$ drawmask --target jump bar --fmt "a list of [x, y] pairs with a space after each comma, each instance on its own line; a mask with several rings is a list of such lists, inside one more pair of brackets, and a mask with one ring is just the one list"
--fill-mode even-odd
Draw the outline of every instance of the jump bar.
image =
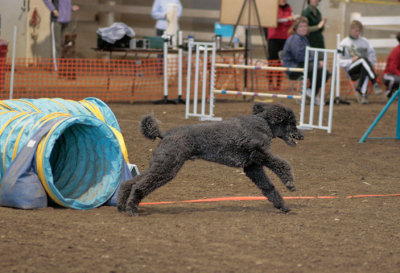
[[301, 72], [304, 72], [304, 68], [300, 68], [284, 67], [263, 66], [241, 65], [229, 64], [217, 63], [216, 62], [215, 67], [226, 68], [235, 68], [242, 69], [259, 70], [278, 71]]
[[215, 90], [215, 89], [211, 92], [220, 94], [237, 95], [244, 95], [257, 96], [264, 97], [279, 98], [296, 99], [300, 99], [303, 97], [300, 95], [286, 95], [278, 94], [266, 93], [250, 92], [242, 91], [222, 90]]

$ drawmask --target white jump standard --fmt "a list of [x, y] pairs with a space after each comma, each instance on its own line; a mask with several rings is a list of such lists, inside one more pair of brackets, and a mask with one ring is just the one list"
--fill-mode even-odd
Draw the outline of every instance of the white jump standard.
[[[336, 50], [323, 49], [306, 47], [305, 61], [309, 59], [309, 54], [314, 54], [314, 59], [313, 63], [305, 62], [305, 67], [280, 67], [233, 64], [215, 63], [215, 43], [202, 43], [190, 41], [188, 47], [188, 64], [187, 81], [186, 112], [185, 117], [195, 116], [202, 120], [222, 120], [219, 118], [215, 118], [213, 111], [215, 94], [256, 96], [286, 99], [297, 99], [301, 100], [301, 107], [299, 127], [305, 129], [321, 129], [331, 133], [334, 101], [335, 97], [335, 89], [337, 70], [336, 64], [337, 56]], [[250, 70], [283, 71], [281, 72], [298, 72], [303, 73], [302, 95], [299, 95], [254, 92], [214, 89], [215, 75], [215, 68], [243, 69]], [[327, 124], [325, 124], [324, 114], [326, 83], [329, 78], [328, 63], [328, 54], [333, 54], [332, 58], [333, 62], [331, 69], [332, 75], [329, 93], [329, 110]], [[317, 72], [319, 60], [319, 54], [323, 55], [322, 79], [320, 97], [316, 97], [317, 76]], [[190, 110], [191, 94], [192, 48], [195, 47], [195, 77], [193, 95], [193, 111]], [[207, 84], [207, 77], [208, 53], [209, 49], [212, 53], [211, 67], [209, 87], [209, 109], [207, 114], [206, 112], [207, 96], [206, 92]], [[201, 52], [203, 60], [202, 94], [200, 99], [198, 95], [200, 56]], [[310, 80], [311, 94], [307, 98], [309, 65], [313, 66], [313, 74]], [[319, 105], [318, 121], [315, 125], [314, 120], [315, 103]], [[199, 99], [201, 102], [201, 113], [197, 108]], [[305, 120], [306, 111], [310, 114], [307, 123]], [[309, 100], [309, 111], [306, 110], [306, 101]]]
[[[219, 121], [223, 119], [219, 118], [215, 118], [213, 113], [214, 103], [214, 96], [212, 91], [210, 93], [208, 114], [206, 110], [207, 100], [207, 87], [208, 83], [207, 74], [207, 68], [209, 63], [208, 58], [208, 51], [211, 51], [211, 74], [209, 78], [209, 82], [210, 90], [214, 90], [215, 68], [216, 45], [215, 42], [196, 42], [189, 40], [188, 45], [188, 55], [186, 99], [186, 106], [185, 117], [187, 120], [190, 116], [197, 117], [201, 120], [215, 120]], [[195, 77], [193, 95], [193, 105], [192, 110], [190, 105], [191, 99], [191, 85], [192, 63], [192, 53], [193, 47], [195, 50], [195, 68], [194, 75]], [[201, 83], [202, 87], [201, 102], [201, 111], [198, 110], [198, 98], [200, 69], [200, 58], [202, 58], [203, 70]]]

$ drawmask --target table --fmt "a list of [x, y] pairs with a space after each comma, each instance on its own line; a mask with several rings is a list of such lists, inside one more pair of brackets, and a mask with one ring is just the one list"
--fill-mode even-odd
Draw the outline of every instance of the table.
[[[140, 54], [151, 56], [149, 55], [157, 55], [162, 54], [164, 53], [163, 49], [155, 49], [151, 48], [147, 49], [137, 49], [121, 48], [107, 49], [91, 48], [97, 53], [107, 53], [109, 54], [109, 58], [112, 59], [112, 54], [115, 53], [124, 54], [124, 58], [131, 54], [136, 56]], [[244, 47], [239, 47], [241, 48], [224, 48], [218, 49], [216, 50], [216, 54], [222, 55], [229, 54], [242, 53], [246, 52]], [[178, 49], [172, 48], [174, 49], [168, 49], [168, 54], [178, 54]], [[186, 50], [184, 49], [184, 51], [188, 51]]]
[[[129, 54], [130, 55], [134, 55], [135, 59], [139, 55], [147, 55], [147, 58], [153, 55], [164, 55], [164, 49], [155, 49], [151, 48], [147, 49], [138, 49], [120, 48], [106, 49], [92, 48], [95, 52], [100, 53], [108, 53], [110, 61], [113, 57], [113, 54], [117, 53], [119, 54], [123, 54], [123, 58], [127, 58]], [[246, 53], [246, 49], [242, 47], [238, 48], [222, 48], [216, 50], [216, 54], [219, 55], [233, 54], [236, 57], [238, 53], [239, 55]], [[112, 67], [108, 72], [107, 79], [107, 91], [109, 91], [110, 83], [110, 75], [112, 71]], [[168, 49], [168, 54], [178, 54], [179, 50], [176, 48]], [[134, 92], [135, 78], [133, 78], [132, 86], [131, 91]], [[185, 49], [182, 51], [187, 51], [187, 48]], [[164, 98], [163, 102], [166, 101]]]

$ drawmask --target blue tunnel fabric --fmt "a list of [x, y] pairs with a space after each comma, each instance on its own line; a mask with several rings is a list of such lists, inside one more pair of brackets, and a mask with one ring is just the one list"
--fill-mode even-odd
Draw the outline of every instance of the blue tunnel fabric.
[[48, 202], [46, 193], [35, 170], [34, 161], [36, 150], [40, 140], [44, 137], [58, 120], [49, 121], [38, 129], [29, 141], [22, 149], [6, 172], [1, 182], [0, 193], [0, 206], [12, 207], [26, 209], [34, 209], [47, 207]]
[[89, 97], [79, 102], [81, 103], [88, 102], [96, 106], [101, 112], [105, 119], [105, 121], [106, 123], [119, 131], [121, 131], [118, 121], [114, 114], [108, 106], [108, 105], [101, 100], [97, 98], [93, 97]]
[[95, 116], [106, 123], [119, 131], [121, 131], [117, 120], [114, 114], [108, 106], [108, 105], [99, 99], [92, 97], [90, 97], [80, 101], [69, 100], [58, 98], [23, 99], [6, 100], [0, 101], [0, 109], [23, 112], [36, 112], [53, 113], [58, 112], [73, 115], [86, 115]]
[[[124, 180], [122, 181], [130, 180], [133, 178], [133, 174], [132, 173], [129, 169], [128, 165], [125, 160], [123, 164], [123, 172]], [[120, 185], [116, 190], [112, 197], [105, 203], [105, 205], [110, 206], [116, 206], [117, 204], [117, 198], [118, 192]], [[135, 173], [136, 176], [139, 173]]]
[[0, 114], [0, 149], [1, 153], [0, 166], [0, 191], [4, 190], [3, 183], [8, 183], [4, 172], [13, 164], [24, 164], [14, 162], [19, 158], [30, 160], [19, 154], [41, 128], [44, 121], [52, 119], [57, 121], [52, 127], [49, 132], [42, 140], [36, 151], [32, 169], [27, 166], [25, 175], [34, 179], [34, 175], [29, 176], [31, 171], [38, 175], [42, 184], [50, 198], [57, 203], [63, 206], [76, 209], [88, 209], [97, 207], [109, 201], [122, 181], [133, 178], [124, 172], [125, 163], [118, 140], [110, 127], [99, 119], [87, 115], [67, 116], [62, 114], [28, 113], [2, 110]]
[[59, 98], [24, 99], [4, 100], [0, 101], [0, 110], [4, 110], [24, 112], [32, 112], [55, 113], [62, 113], [75, 116], [76, 115], [87, 115], [95, 117], [101, 120], [113, 128], [113, 130], [119, 140], [122, 151], [126, 160], [129, 162], [128, 152], [117, 120], [114, 114], [108, 106], [108, 105], [99, 99], [92, 97], [79, 101], [68, 100]]
[[[44, 149], [43, 158], [43, 169], [46, 180], [44, 183], [45, 188], [54, 195], [53, 199], [61, 205], [68, 207], [83, 209], [87, 209], [99, 206], [106, 202], [113, 194], [118, 186], [123, 174], [123, 158], [119, 143], [109, 126], [97, 119], [92, 118], [88, 116], [75, 116], [61, 122], [48, 138]], [[75, 120], [79, 120], [79, 123], [71, 125]], [[37, 165], [40, 166], [39, 159], [37, 157]]]

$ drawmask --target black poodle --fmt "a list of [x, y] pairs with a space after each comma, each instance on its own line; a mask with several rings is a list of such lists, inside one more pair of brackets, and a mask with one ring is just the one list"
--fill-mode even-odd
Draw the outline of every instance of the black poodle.
[[274, 206], [284, 212], [291, 211], [285, 204], [280, 194], [267, 176], [263, 168], [265, 166], [272, 170], [282, 181], [289, 190], [295, 191], [294, 179], [291, 167], [288, 162], [272, 154], [270, 150], [272, 139], [277, 137], [283, 139], [289, 146], [295, 146], [298, 140], [304, 139], [303, 133], [297, 129], [295, 115], [291, 109], [279, 104], [256, 103], [253, 107], [253, 115], [236, 117], [219, 122], [205, 123], [184, 126], [171, 129], [164, 134], [160, 131], [157, 121], [152, 115], [147, 115], [142, 118], [141, 129], [144, 136], [155, 141], [157, 137], [162, 139], [155, 150], [149, 163], [149, 168], [139, 175], [123, 183], [118, 193], [117, 205], [119, 211], [126, 212], [130, 215], [138, 215], [138, 206], [142, 199], [155, 190], [174, 178], [186, 160], [199, 158], [233, 167], [242, 167], [245, 173], [256, 185]]

